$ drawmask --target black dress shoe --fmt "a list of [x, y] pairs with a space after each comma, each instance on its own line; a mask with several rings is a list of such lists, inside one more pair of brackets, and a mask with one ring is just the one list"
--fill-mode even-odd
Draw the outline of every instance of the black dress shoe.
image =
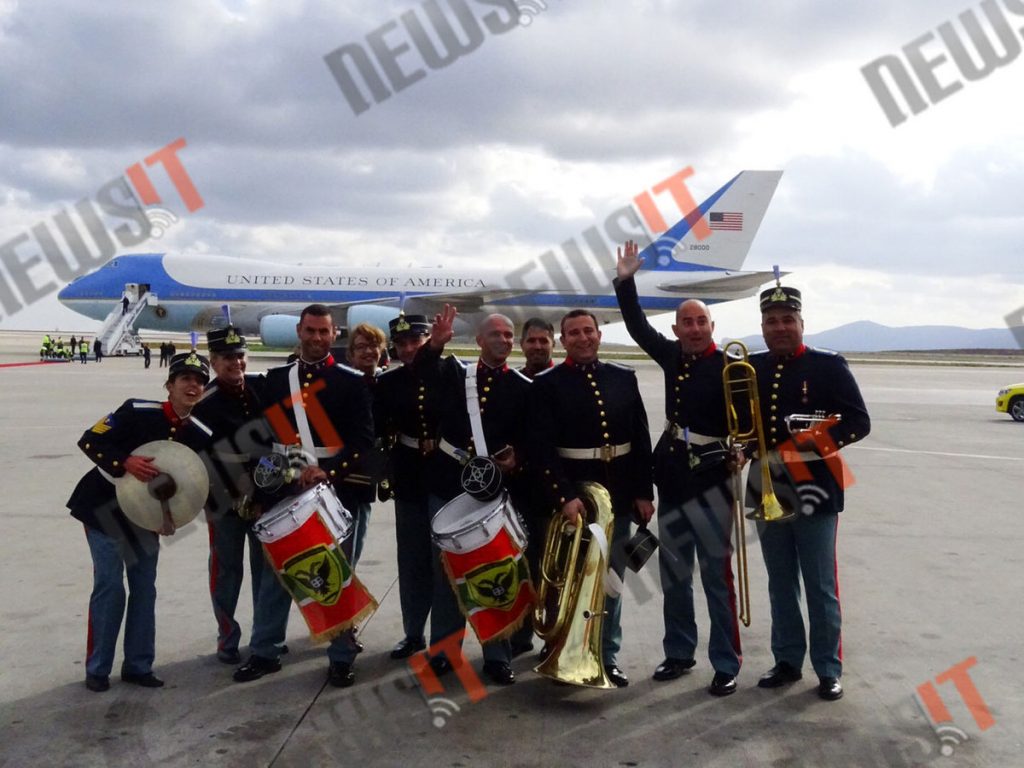
[[550, 654], [551, 650], [546, 642], [542, 647], [537, 656], [537, 660], [540, 662], [544, 662]]
[[484, 675], [493, 682], [498, 685], [512, 685], [515, 681], [515, 676], [510, 666], [506, 662], [498, 661], [485, 661], [483, 668]]
[[109, 676], [87, 675], [85, 680], [85, 684], [88, 690], [95, 692], [103, 692], [109, 690], [110, 686]]
[[394, 647], [390, 653], [390, 658], [395, 659], [405, 659], [426, 648], [426, 643], [424, 638], [415, 638], [405, 637]]
[[510, 648], [512, 658], [515, 658], [519, 656], [533, 651], [534, 647], [533, 642], [527, 642], [525, 643], [511, 643]]
[[237, 665], [241, 662], [240, 652], [236, 649], [222, 649], [217, 651], [217, 660], [223, 663], [233, 665]]
[[832, 701], [840, 699], [843, 695], [843, 689], [839, 679], [835, 677], [819, 677], [819, 682], [818, 693], [819, 697], [825, 700]]
[[354, 684], [355, 680], [355, 675], [351, 664], [344, 662], [331, 662], [328, 669], [328, 681], [332, 686], [339, 687], [348, 687]]
[[628, 686], [629, 682], [628, 678], [624, 672], [615, 664], [608, 664], [603, 667], [610, 681], [616, 686], [620, 688]]
[[760, 678], [757, 685], [761, 688], [776, 688], [796, 681], [802, 679], [802, 672], [792, 665], [783, 661], [778, 663]]
[[737, 686], [735, 676], [721, 672], [716, 672], [710, 685], [708, 690], [711, 695], [720, 696], [725, 696], [730, 695], [736, 692]]
[[453, 667], [450, 661], [444, 656], [435, 656], [430, 659], [430, 665], [435, 675], [440, 676], [444, 675], [452, 671]]
[[245, 664], [234, 671], [233, 678], [236, 682], [246, 682], [256, 680], [266, 675], [280, 671], [281, 665], [279, 660], [252, 655]]
[[694, 659], [681, 659], [669, 657], [664, 660], [656, 669], [651, 678], [657, 681], [666, 681], [676, 679], [687, 672], [694, 667], [696, 663]]
[[156, 676], [151, 672], [143, 674], [129, 673], [122, 672], [121, 676], [121, 680], [126, 683], [135, 684], [147, 688], [156, 688], [164, 686], [164, 681]]

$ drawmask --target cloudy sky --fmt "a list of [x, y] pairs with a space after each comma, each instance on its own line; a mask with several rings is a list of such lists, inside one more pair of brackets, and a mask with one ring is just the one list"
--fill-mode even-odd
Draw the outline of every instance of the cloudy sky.
[[[105, 2], [0, 0], [0, 245], [28, 235], [16, 251], [24, 262], [40, 251], [32, 229], [75, 205], [135, 163], [180, 137], [187, 143], [179, 155], [205, 206], [190, 214], [159, 167], [149, 173], [175, 222], [142, 250], [183, 250], [269, 259], [358, 265], [473, 262], [501, 265], [526, 262], [593, 226], [644, 189], [688, 165], [695, 171], [688, 184], [700, 200], [742, 169], [782, 169], [784, 174], [745, 267], [763, 269], [779, 263], [803, 290], [809, 332], [864, 318], [891, 325], [946, 324], [995, 328], [1024, 303], [1023, 216], [1024, 148], [1018, 107], [1024, 84], [1024, 55], [976, 81], [966, 81], [950, 59], [933, 70], [940, 82], [963, 81], [963, 88], [894, 129], [862, 77], [860, 67], [931, 32], [936, 37], [920, 49], [931, 60], [947, 51], [936, 30], [950, 20], [968, 47], [958, 14], [983, 8], [966, 0], [836, 3], [807, 0], [760, 2], [529, 0], [521, 23], [510, 25], [509, 0], [376, 0]], [[392, 49], [405, 76], [422, 69], [425, 76], [356, 115], [323, 57], [350, 43], [370, 54], [372, 41]], [[482, 38], [476, 48], [444, 67], [431, 70], [414, 43], [417, 24], [433, 35], [431, 12], [452, 20], [460, 6], [474, 17]], [[53, 293], [0, 320], [0, 328], [92, 328], [89, 322], [59, 307]], [[749, 299], [717, 308], [718, 330], [740, 335], [757, 331], [757, 306]], [[46, 265], [31, 270], [36, 285], [48, 282]], [[1011, 29], [1024, 28], [1024, 16], [1007, 14]]]

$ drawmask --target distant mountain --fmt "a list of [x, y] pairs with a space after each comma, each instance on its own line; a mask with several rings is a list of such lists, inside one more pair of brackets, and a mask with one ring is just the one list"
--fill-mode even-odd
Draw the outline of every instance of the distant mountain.
[[[804, 335], [808, 345], [844, 352], [859, 352], [968, 349], [1020, 349], [1013, 333], [1007, 328], [971, 329], [953, 326], [923, 326], [889, 327], [870, 321], [857, 321], [828, 330]], [[764, 348], [763, 339], [760, 335], [747, 337], [741, 340], [752, 350]]]

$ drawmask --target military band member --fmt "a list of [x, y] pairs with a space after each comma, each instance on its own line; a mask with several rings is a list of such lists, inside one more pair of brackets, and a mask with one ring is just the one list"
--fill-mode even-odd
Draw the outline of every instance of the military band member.
[[248, 540], [248, 557], [252, 596], [254, 607], [264, 559], [261, 545], [252, 530], [254, 493], [251, 472], [258, 458], [250, 444], [257, 439], [254, 428], [261, 421], [262, 407], [260, 400], [265, 376], [247, 373], [247, 343], [245, 337], [231, 326], [207, 333], [208, 350], [215, 377], [209, 384], [194, 412], [214, 431], [210, 449], [204, 453], [211, 484], [210, 496], [206, 509], [210, 545], [209, 566], [209, 586], [214, 615], [217, 625], [217, 659], [226, 664], [240, 664], [241, 627], [234, 615], [241, 590], [245, 568], [245, 548]]
[[539, 373], [554, 366], [552, 355], [554, 344], [554, 329], [552, 324], [542, 318], [535, 317], [527, 320], [523, 326], [520, 338], [520, 348], [526, 360], [525, 365], [518, 370], [532, 380]]
[[[445, 345], [452, 337], [456, 308], [446, 305], [443, 312], [435, 317], [428, 343], [420, 348], [414, 361], [415, 370], [432, 386], [437, 386], [440, 394], [438, 445], [430, 460], [428, 505], [431, 517], [446, 503], [462, 493], [461, 476], [464, 463], [475, 453], [466, 396], [466, 378], [469, 365], [475, 365], [477, 392], [483, 430], [488, 450], [508, 483], [520, 464], [524, 449], [523, 417], [530, 380], [506, 364], [515, 340], [513, 322], [503, 315], [489, 315], [478, 327], [476, 339], [481, 354], [475, 364], [464, 363], [452, 356], [441, 359]], [[465, 628], [465, 619], [441, 565], [440, 554], [435, 545], [433, 554], [434, 584], [430, 645], [438, 643]], [[511, 649], [507, 640], [483, 644], [484, 675], [500, 686], [514, 683], [515, 677], [510, 665]], [[451, 660], [439, 654], [431, 659], [432, 666], [439, 675], [451, 669]]]
[[[521, 500], [519, 510], [526, 527], [528, 540], [531, 545], [527, 547], [526, 554], [531, 576], [537, 588], [540, 574], [540, 565], [549, 519], [546, 493], [525, 465], [523, 471], [523, 482], [519, 483]], [[531, 381], [536, 375], [553, 367], [554, 328], [551, 323], [541, 317], [532, 317], [525, 321], [520, 336], [520, 349], [527, 362], [518, 370]], [[532, 638], [534, 633], [532, 615], [528, 615], [521, 628], [509, 639], [513, 658], [533, 650]], [[524, 455], [524, 465], [530, 463]]]
[[[152, 457], [130, 455], [137, 447], [154, 440], [174, 440], [198, 451], [206, 447], [212, 432], [191, 414], [210, 376], [206, 359], [192, 352], [176, 356], [171, 362], [166, 386], [168, 398], [164, 403], [131, 398], [84, 433], [77, 445], [96, 466], [82, 477], [67, 503], [72, 516], [83, 523], [93, 563], [93, 587], [89, 606], [85, 685], [93, 692], [108, 691], [118, 636], [124, 619], [124, 658], [121, 668], [121, 680], [145, 687], [161, 687], [165, 683], [154, 675], [156, 573], [159, 550], [158, 533], [140, 528], [129, 520], [118, 506], [113, 479], [129, 474], [144, 483], [160, 474]], [[173, 525], [160, 531], [160, 535], [174, 535]], [[124, 585], [125, 575], [128, 583], [127, 602]]]
[[391, 489], [394, 498], [399, 592], [404, 636], [391, 651], [391, 659], [404, 659], [426, 648], [425, 627], [431, 609], [433, 590], [433, 554], [430, 532], [431, 517], [428, 502], [428, 460], [437, 448], [438, 410], [438, 387], [427, 383], [413, 368], [412, 364], [418, 350], [426, 341], [430, 328], [425, 315], [402, 315], [389, 322], [390, 340], [401, 365], [387, 370], [379, 376], [374, 395], [375, 422], [378, 438], [390, 445]]
[[[288, 455], [304, 445], [291, 401], [290, 373], [296, 367], [303, 400], [310, 414], [308, 421], [317, 461], [302, 470], [296, 491], [304, 491], [321, 482], [329, 482], [344, 501], [343, 482], [347, 475], [359, 469], [359, 460], [373, 445], [373, 428], [370, 394], [359, 371], [336, 363], [329, 350], [337, 331], [327, 307], [314, 303], [303, 310], [296, 328], [301, 351], [296, 362], [268, 371], [264, 392], [265, 414], [281, 408], [291, 434], [275, 433], [279, 441], [274, 446], [275, 451]], [[280, 647], [284, 642], [291, 598], [279, 582], [273, 568], [265, 566], [259, 587], [250, 647], [252, 654], [246, 663], [235, 671], [234, 680], [246, 682], [280, 670]], [[353, 662], [360, 648], [351, 632], [345, 632], [332, 640], [328, 648], [328, 681], [338, 688], [354, 684]], [[354, 567], [352, 555], [359, 547], [357, 526], [342, 548]], [[263, 500], [264, 514], [276, 502], [286, 497], [288, 489]]]
[[722, 376], [724, 356], [711, 338], [715, 327], [706, 304], [696, 300], [685, 301], [676, 309], [676, 322], [672, 327], [675, 339], [668, 339], [650, 325], [639, 303], [634, 276], [642, 264], [636, 243], [628, 240], [619, 252], [615, 291], [628, 332], [637, 344], [664, 370], [666, 427], [654, 450], [655, 483], [659, 493], [658, 525], [661, 547], [659, 552], [665, 631], [663, 642], [665, 658], [652, 675], [657, 682], [675, 679], [694, 667], [697, 633], [693, 597], [693, 568], [696, 553], [710, 618], [708, 653], [715, 673], [708, 692], [721, 696], [734, 693], [741, 660], [741, 650], [731, 565], [732, 493], [730, 489], [725, 440], [728, 432]]
[[[577, 497], [576, 482], [593, 481], [602, 484], [611, 494], [615, 520], [609, 563], [621, 578], [624, 571], [624, 546], [630, 535], [631, 521], [649, 522], [653, 514], [650, 435], [635, 371], [623, 365], [598, 360], [601, 335], [596, 318], [586, 310], [571, 310], [562, 320], [560, 341], [568, 355], [563, 363], [535, 377], [531, 394], [531, 445], [536, 453], [543, 482], [554, 510], [575, 522], [585, 511], [582, 500]], [[603, 663], [610, 680], [619, 687], [628, 686], [628, 678], [618, 665], [616, 657], [621, 645], [621, 597], [607, 597], [605, 604], [606, 615], [603, 639]]]
[[[366, 471], [349, 473], [341, 486], [344, 490], [343, 505], [352, 513], [355, 530], [356, 549], [353, 554], [353, 564], [360, 559], [368, 528], [372, 502], [376, 500], [378, 478], [369, 463], [369, 457], [363, 466]], [[367, 323], [360, 323], [350, 330], [347, 348], [347, 359], [349, 366], [361, 372], [372, 397], [376, 387], [378, 375], [383, 371], [377, 364], [386, 354], [386, 337], [381, 330]]]
[[[763, 556], [768, 574], [772, 616], [771, 645], [776, 665], [758, 681], [759, 688], [775, 688], [800, 679], [808, 644], [800, 608], [800, 579], [805, 585], [809, 623], [810, 662], [819, 678], [818, 696], [834, 701], [842, 696], [841, 619], [836, 554], [838, 515], [844, 508], [844, 471], [838, 450], [867, 436], [871, 424], [861, 393], [844, 358], [833, 352], [810, 348], [803, 343], [802, 297], [797, 289], [778, 286], [761, 293], [762, 331], [768, 352], [749, 357], [758, 377], [759, 398], [776, 495], [782, 504], [798, 512], [790, 521], [758, 524]], [[795, 415], [813, 415], [817, 412], [842, 419], [827, 421], [816, 429], [797, 432], [791, 440], [785, 417]], [[761, 476], [756, 460], [750, 474], [752, 480]], [[752, 499], [760, 499], [760, 488], [753, 487]]]

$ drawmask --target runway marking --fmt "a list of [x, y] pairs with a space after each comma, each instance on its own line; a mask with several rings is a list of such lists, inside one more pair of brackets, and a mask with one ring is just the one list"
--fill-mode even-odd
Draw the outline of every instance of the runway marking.
[[5, 363], [0, 364], [0, 368], [2, 368], [48, 365], [55, 364], [63, 364], [70, 361], [54, 360], [48, 360], [48, 361]]
[[900, 453], [919, 454], [960, 458], [972, 458], [979, 459], [1024, 462], [1024, 457], [1012, 457], [977, 454], [946, 452], [907, 449], [889, 448], [866, 446], [849, 446], [848, 449], [851, 448], [858, 450]]

